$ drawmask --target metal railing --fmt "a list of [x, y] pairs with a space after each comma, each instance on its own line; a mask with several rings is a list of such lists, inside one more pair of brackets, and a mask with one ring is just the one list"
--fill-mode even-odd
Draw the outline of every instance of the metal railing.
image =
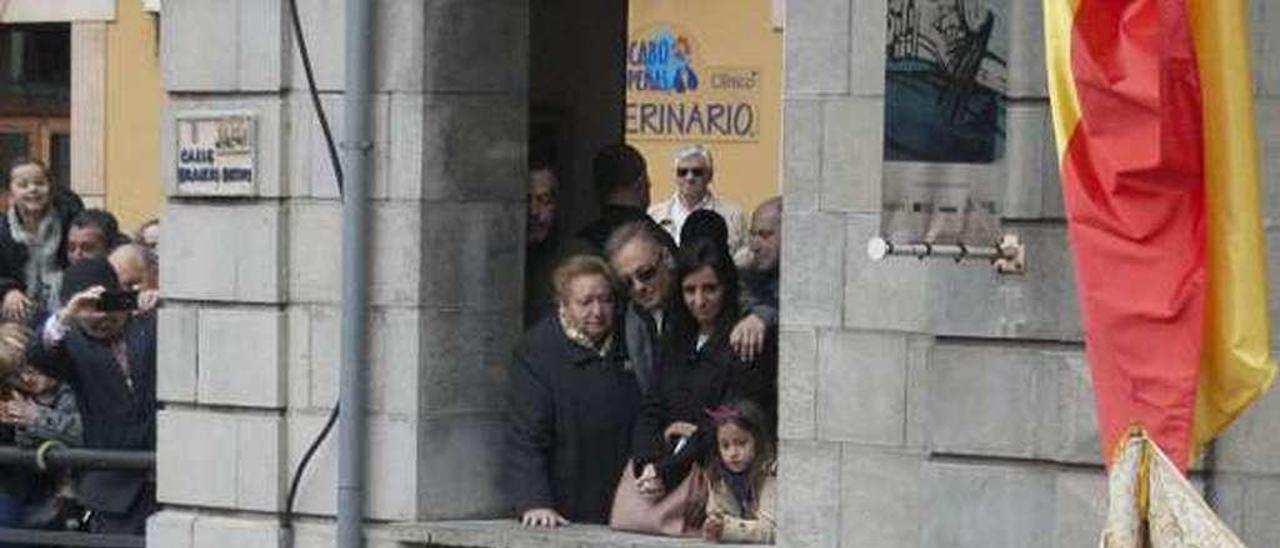
[[1024, 274], [1026, 267], [1026, 248], [1017, 235], [1006, 233], [996, 245], [968, 245], [960, 243], [945, 244], [924, 242], [898, 243], [892, 242], [880, 237], [871, 238], [867, 245], [867, 255], [873, 261], [878, 262], [890, 257], [914, 257], [921, 260], [928, 259], [950, 259], [958, 263], [971, 260], [980, 260], [990, 262], [999, 274]]
[[[36, 470], [61, 469], [129, 470], [147, 471], [155, 469], [155, 452], [75, 448], [51, 445], [35, 450], [6, 446], [0, 447], [0, 465], [28, 467]], [[0, 546], [8, 543], [33, 546], [56, 546], [110, 548], [145, 548], [145, 536], [139, 535], [105, 534], [70, 531], [0, 528]]]

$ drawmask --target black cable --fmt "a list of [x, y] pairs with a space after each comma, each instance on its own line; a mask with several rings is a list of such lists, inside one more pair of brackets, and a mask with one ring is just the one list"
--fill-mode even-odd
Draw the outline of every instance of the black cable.
[[[305, 39], [303, 34], [296, 0], [289, 0], [292, 25], [305, 73], [312, 102], [325, 138], [338, 189], [339, 195], [343, 194], [344, 177], [341, 164], [326, 114], [321, 103]], [[284, 509], [280, 519], [281, 528], [286, 537], [286, 546], [293, 546], [292, 524], [294, 516], [294, 506], [302, 475], [322, 443], [329, 435], [339, 415], [340, 407], [336, 402], [323, 428], [311, 443], [293, 474], [290, 483]]]
[[289, 0], [292, 24], [315, 112], [323, 131], [336, 180], [339, 194], [341, 197], [344, 187], [344, 176], [337, 149], [326, 114], [322, 106], [314, 74], [302, 29], [296, 0]]
[[302, 475], [320, 445], [329, 435], [339, 415], [340, 406], [335, 404], [323, 428], [308, 448], [295, 470], [291, 479], [284, 512], [281, 518], [281, 527], [287, 531], [292, 526], [293, 510]]

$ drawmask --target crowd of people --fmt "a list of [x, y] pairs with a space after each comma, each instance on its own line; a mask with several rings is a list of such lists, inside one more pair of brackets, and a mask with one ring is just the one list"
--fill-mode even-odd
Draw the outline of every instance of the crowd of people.
[[677, 191], [669, 199], [649, 207], [650, 181], [646, 162], [636, 149], [622, 143], [602, 148], [593, 159], [592, 172], [601, 207], [599, 217], [561, 242], [556, 233], [556, 174], [547, 164], [535, 163], [530, 167], [525, 316], [528, 329], [515, 352], [511, 373], [509, 487], [517, 517], [525, 526], [552, 527], [573, 522], [608, 524], [622, 494], [634, 492], [656, 503], [696, 476], [707, 496], [684, 520], [708, 539], [730, 542], [771, 542], [773, 537], [777, 380], [778, 277], [782, 203], [776, 196], [757, 206], [748, 223], [740, 208], [712, 192], [714, 165], [710, 150], [697, 144], [679, 149], [672, 162]]
[[[633, 147], [619, 144], [600, 149], [591, 166], [601, 207], [599, 217], [566, 238], [557, 231], [557, 176], [549, 164], [530, 164], [525, 318], [529, 328], [515, 350], [510, 385], [511, 441], [507, 451], [511, 499], [521, 521], [528, 526], [555, 526], [570, 522], [607, 523], [620, 488], [656, 502], [696, 477], [706, 494], [690, 524], [709, 539], [739, 542], [770, 542], [773, 536], [777, 379], [778, 276], [782, 204], [776, 196], [759, 205], [749, 219], [733, 204], [714, 193], [712, 152], [700, 145], [681, 148], [671, 163], [677, 189], [671, 198], [649, 207], [650, 181], [646, 161]], [[73, 191], [55, 186], [45, 166], [22, 159], [12, 166], [0, 190], [0, 442], [45, 455], [51, 447], [154, 451], [155, 447], [156, 324], [159, 223], [150, 220], [127, 237], [110, 211], [87, 208]], [[118, 469], [49, 470], [22, 465], [0, 465], [0, 528], [81, 529], [96, 533], [142, 534], [147, 516], [157, 509], [152, 472]]]
[[[41, 459], [52, 447], [79, 447], [110, 450], [155, 450], [155, 393], [156, 327], [154, 311], [158, 303], [158, 221], [145, 222], [131, 237], [122, 233], [115, 215], [105, 210], [88, 208], [72, 190], [54, 185], [47, 168], [39, 162], [23, 159], [14, 162], [0, 190], [0, 445], [35, 450]], [[156, 505], [153, 475], [147, 471], [90, 469], [69, 472], [19, 465], [0, 466], [0, 528], [81, 529], [99, 533], [140, 534]]]

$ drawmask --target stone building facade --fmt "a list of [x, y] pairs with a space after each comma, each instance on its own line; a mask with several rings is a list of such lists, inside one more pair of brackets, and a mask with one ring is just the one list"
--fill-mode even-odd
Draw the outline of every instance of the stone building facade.
[[[1106, 500], [1048, 115], [1039, 2], [1015, 0], [1009, 69], [1008, 154], [1003, 226], [1026, 242], [1028, 270], [1024, 276], [999, 276], [986, 267], [910, 260], [869, 263], [864, 244], [878, 232], [883, 174], [884, 0], [792, 0], [786, 5], [783, 158], [784, 220], [779, 544], [798, 547], [1062, 547], [1094, 544]], [[566, 111], [578, 156], [621, 137], [621, 71], [611, 72], [625, 36], [625, 3], [584, 0], [379, 0], [376, 4], [371, 348], [368, 527], [371, 546], [472, 545], [556, 545], [570, 537], [523, 537], [475, 522], [452, 530], [441, 523], [502, 517], [500, 470], [506, 361], [520, 325], [526, 131], [531, 103]], [[150, 520], [148, 544], [155, 547], [277, 546], [288, 478], [336, 399], [339, 317], [340, 206], [289, 28], [284, 0], [170, 0], [163, 5], [162, 58], [168, 102], [163, 143], [174, 143], [174, 121], [187, 112], [248, 111], [257, 115], [257, 186], [251, 195], [231, 198], [181, 196], [172, 180], [173, 146], [161, 146], [167, 185], [160, 341], [158, 492], [165, 509]], [[1254, 547], [1280, 544], [1280, 523], [1269, 516], [1280, 503], [1280, 405], [1272, 395], [1258, 405], [1219, 443], [1214, 485], [1220, 514]], [[1253, 0], [1251, 15], [1269, 239], [1275, 252], [1280, 153], [1280, 1]], [[342, 0], [299, 0], [327, 107], [341, 136]], [[335, 455], [331, 439], [305, 477], [298, 500], [297, 546], [332, 545]], [[584, 219], [591, 201], [583, 167], [566, 185]], [[646, 544], [600, 536], [576, 544]]]

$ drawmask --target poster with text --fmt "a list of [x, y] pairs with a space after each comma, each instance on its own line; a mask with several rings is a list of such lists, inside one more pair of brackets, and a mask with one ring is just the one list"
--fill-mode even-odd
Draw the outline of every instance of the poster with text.
[[778, 161], [781, 118], [782, 28], [772, 17], [771, 0], [631, 0], [628, 5], [624, 123], [625, 139], [645, 156], [653, 184], [651, 198], [654, 202], [670, 198], [675, 188], [673, 153], [688, 144], [702, 144], [710, 150], [714, 160], [713, 192], [749, 212], [762, 201], [780, 192]]
[[882, 231], [893, 241], [984, 243], [998, 239], [999, 200], [1005, 179], [1006, 106], [1010, 0], [888, 0], [885, 87], [884, 167], [884, 210]]

